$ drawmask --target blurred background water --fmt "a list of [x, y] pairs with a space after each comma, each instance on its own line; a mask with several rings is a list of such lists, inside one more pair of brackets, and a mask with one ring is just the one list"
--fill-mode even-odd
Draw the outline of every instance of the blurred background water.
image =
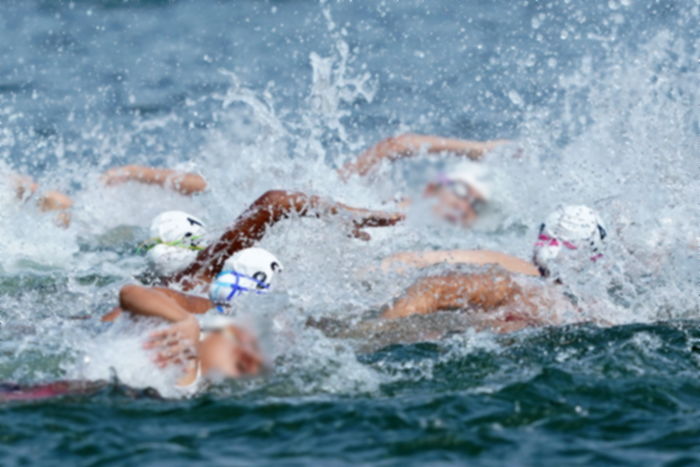
[[[117, 289], [145, 266], [143, 260], [128, 253], [135, 239], [114, 229], [125, 224], [142, 230], [158, 212], [176, 207], [196, 213], [218, 232], [267, 188], [295, 188], [374, 208], [398, 194], [414, 194], [436, 163], [420, 159], [380, 170], [380, 182], [339, 184], [334, 169], [380, 139], [407, 131], [474, 139], [508, 138], [524, 149], [517, 161], [498, 151], [489, 163], [502, 171], [503, 213], [496, 224], [468, 231], [418, 222], [367, 245], [346, 238], [332, 223], [294, 220], [280, 224], [262, 243], [285, 263], [284, 297], [243, 305], [256, 317], [284, 309], [304, 316], [358, 314], [392, 297], [412, 279], [382, 278], [367, 297], [356, 271], [387, 254], [409, 248], [494, 248], [528, 258], [533, 234], [543, 215], [559, 202], [584, 202], [598, 207], [613, 233], [613, 268], [581, 285], [593, 294], [613, 278], [620, 287], [613, 328], [578, 327], [529, 331], [506, 337], [468, 331], [436, 343], [395, 346], [367, 354], [303, 328], [291, 348], [274, 351], [275, 370], [265, 378], [223, 385], [192, 399], [140, 397], [118, 385], [54, 401], [0, 406], [2, 457], [8, 465], [32, 463], [127, 464], [302, 464], [395, 463], [564, 464], [580, 463], [685, 465], [698, 462], [698, 325], [699, 309], [698, 256], [700, 112], [700, 6], [696, 0], [524, 1], [110, 1], [7, 1], [0, 2], [0, 155], [3, 170], [30, 174], [44, 187], [62, 189], [76, 198], [73, 226], [63, 231], [31, 206], [4, 197], [1, 212], [0, 380], [34, 383], [62, 379], [119, 379], [131, 386], [164, 388], [164, 377], [141, 365], [137, 338], [98, 325], [95, 318], [115, 304]], [[98, 180], [101, 171], [128, 162], [196, 169], [210, 180], [210, 193], [189, 200], [147, 187], [102, 188]]]

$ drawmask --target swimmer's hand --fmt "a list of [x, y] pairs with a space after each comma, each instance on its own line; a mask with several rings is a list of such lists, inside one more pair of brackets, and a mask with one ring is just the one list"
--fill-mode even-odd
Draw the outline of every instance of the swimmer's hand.
[[155, 353], [154, 361], [159, 367], [164, 368], [171, 365], [176, 365], [188, 367], [195, 364], [197, 359], [197, 343], [199, 340], [200, 330], [198, 322], [192, 315], [164, 329], [152, 333], [144, 344], [145, 349], [153, 350]]
[[405, 219], [405, 214], [401, 213], [393, 212], [374, 211], [361, 209], [357, 209], [353, 208], [352, 210], [354, 217], [352, 224], [352, 228], [351, 235], [355, 238], [366, 241], [370, 240], [371, 236], [362, 229], [368, 227], [381, 227], [392, 226]]

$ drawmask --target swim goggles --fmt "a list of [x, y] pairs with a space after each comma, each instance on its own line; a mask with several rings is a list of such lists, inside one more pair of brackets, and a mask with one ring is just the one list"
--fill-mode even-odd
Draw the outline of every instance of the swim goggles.
[[[568, 249], [573, 250], [578, 250], [578, 247], [569, 241], [561, 240], [543, 233], [540, 233], [537, 241], [535, 244], [536, 247], [556, 247], [563, 246]], [[598, 252], [597, 249], [594, 249], [595, 255], [590, 258], [591, 261], [595, 262], [603, 257], [603, 254]]]
[[[229, 287], [230, 291], [226, 297], [226, 302], [230, 302], [235, 297], [245, 292], [254, 292], [257, 294], [263, 294], [267, 292], [271, 285], [262, 280], [254, 276], [250, 276], [233, 270], [223, 271], [218, 275], [216, 277], [211, 287]], [[231, 274], [236, 278], [235, 282], [223, 284], [217, 282], [217, 279], [225, 274]], [[241, 279], [245, 279], [251, 281], [255, 284], [255, 288], [247, 287], [241, 284]], [[220, 304], [215, 307], [221, 313], [226, 313], [225, 309], [223, 305]]]
[[444, 174], [440, 174], [436, 179], [437, 184], [450, 190], [453, 194], [469, 203], [475, 210], [485, 205], [486, 201], [471, 185], [464, 181], [460, 180], [455, 180]]

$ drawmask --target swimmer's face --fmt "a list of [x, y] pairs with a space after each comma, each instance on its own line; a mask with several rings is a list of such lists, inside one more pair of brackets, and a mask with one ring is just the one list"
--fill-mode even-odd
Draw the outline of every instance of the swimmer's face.
[[438, 216], [454, 224], [462, 226], [467, 226], [473, 223], [478, 216], [478, 211], [485, 203], [484, 197], [475, 189], [467, 183], [459, 181], [452, 181], [447, 183], [431, 183], [427, 185], [424, 194], [427, 197], [434, 198], [433, 212]]
[[213, 372], [228, 377], [234, 378], [258, 374], [262, 369], [263, 361], [255, 338], [249, 333], [235, 326], [229, 326], [213, 333], [207, 337], [206, 342], [201, 354], [202, 362], [206, 367], [208, 372]]

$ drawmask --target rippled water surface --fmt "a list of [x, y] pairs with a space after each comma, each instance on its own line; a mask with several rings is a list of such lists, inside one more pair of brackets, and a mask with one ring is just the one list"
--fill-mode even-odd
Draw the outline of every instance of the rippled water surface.
[[[61, 230], [31, 204], [16, 202], [3, 185], [0, 217], [0, 397], [18, 384], [34, 386], [64, 380], [46, 390], [68, 394], [56, 398], [0, 402], [0, 453], [5, 464], [290, 464], [294, 465], [462, 463], [510, 465], [571, 464], [688, 465], [700, 462], [700, 384], [699, 179], [700, 175], [700, 6], [696, 0], [524, 1], [111, 1], [7, 1], [0, 3], [0, 171], [31, 174], [44, 189], [61, 189], [75, 197], [72, 227]], [[367, 243], [348, 238], [337, 220], [291, 219], [276, 225], [260, 244], [278, 255], [286, 268], [279, 291], [261, 299], [241, 301], [241, 312], [261, 331], [271, 370], [260, 378], [214, 385], [191, 399], [168, 390], [168, 374], [154, 370], [141, 350], [138, 329], [100, 324], [97, 318], [115, 305], [118, 289], [145, 268], [144, 259], [132, 253], [154, 214], [174, 207], [198, 214], [216, 235], [265, 190], [283, 188], [310, 192], [358, 206], [388, 209], [396, 195], [417, 196], [428, 175], [451, 163], [448, 158], [419, 158], [380, 169], [372, 181], [339, 182], [335, 169], [379, 139], [408, 131], [474, 139], [509, 138], [522, 149], [519, 159], [500, 149], [487, 162], [500, 172], [498, 215], [468, 231], [417, 217]], [[327, 337], [303, 324], [310, 318], [359, 319], [398, 295], [419, 273], [383, 277], [372, 269], [384, 256], [409, 249], [490, 248], [528, 258], [538, 222], [555, 204], [588, 203], [600, 210], [611, 232], [606, 266], [570, 286], [595, 298], [594, 311], [615, 326], [582, 325], [497, 335], [463, 328], [438, 341], [391, 345], [391, 339], [359, 342]], [[102, 187], [99, 173], [124, 162], [194, 169], [209, 179], [210, 191], [190, 200], [149, 186]], [[282, 315], [293, 331], [280, 337], [268, 328], [269, 317]]]

